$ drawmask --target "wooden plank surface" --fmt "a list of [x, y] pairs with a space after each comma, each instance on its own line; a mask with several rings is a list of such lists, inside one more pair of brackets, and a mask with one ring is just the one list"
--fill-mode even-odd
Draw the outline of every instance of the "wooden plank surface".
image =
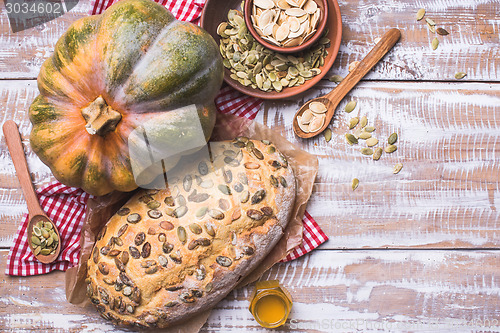
[[[374, 40], [390, 28], [396, 27], [402, 30], [402, 39], [390, 54], [366, 78], [370, 80], [454, 80], [455, 72], [462, 71], [468, 74], [464, 80], [479, 81], [500, 81], [500, 66], [496, 66], [495, 59], [500, 58], [500, 0], [437, 0], [427, 0], [416, 2], [412, 0], [401, 0], [397, 1], [377, 0], [361, 2], [354, 0], [344, 0], [339, 2], [342, 15], [343, 27], [342, 43], [338, 57], [331, 70], [332, 74], [346, 75], [348, 64], [365, 56], [374, 44]], [[0, 79], [32, 79], [37, 77], [39, 68], [43, 61], [49, 57], [57, 40], [73, 21], [90, 13], [90, 1], [81, 0], [77, 6], [68, 13], [57, 19], [37, 27], [16, 33], [11, 33], [5, 9], [1, 4], [0, 23]], [[451, 33], [447, 36], [439, 36], [428, 31], [425, 22], [415, 20], [416, 11], [423, 6], [427, 11], [427, 16], [435, 21], [438, 27], [443, 27]], [[436, 52], [431, 49], [431, 40], [437, 36], [441, 42]]]
[[[286, 137], [303, 149], [317, 155], [320, 160], [320, 169], [308, 209], [332, 240], [324, 248], [447, 247], [472, 248], [500, 248], [498, 233], [500, 226], [500, 130], [500, 84], [468, 83], [407, 83], [403, 86], [395, 82], [362, 83], [340, 104], [332, 123], [333, 139], [327, 144], [322, 136], [309, 140], [300, 140], [294, 136], [291, 127], [293, 114], [305, 100], [326, 93], [335, 84], [326, 82], [312, 89], [305, 97], [276, 102], [266, 102], [256, 121], [281, 130]], [[48, 168], [30, 151], [28, 140], [30, 127], [26, 112], [37, 91], [33, 81], [18, 80], [14, 81], [0, 80], [0, 119], [12, 118], [19, 123], [27, 152], [29, 165], [37, 184], [53, 179]], [[0, 160], [0, 194], [4, 224], [0, 224], [0, 246], [8, 246], [25, 210], [25, 204], [2, 134]], [[345, 143], [344, 135], [348, 132], [347, 123], [351, 117], [365, 115], [376, 128], [374, 135], [384, 142], [393, 131], [399, 134], [398, 150], [390, 155], [384, 154], [378, 162], [360, 154], [359, 149], [363, 144], [351, 147]], [[351, 99], [359, 101], [356, 110], [349, 114], [343, 111], [344, 104]], [[392, 175], [392, 168], [397, 161], [403, 163], [403, 170], [397, 175]], [[351, 191], [351, 180], [356, 177], [361, 181], [357, 191]]]
[[[318, 250], [313, 253], [290, 263], [279, 264], [264, 275], [263, 279], [277, 279], [291, 292], [294, 302], [291, 314], [286, 325], [274, 332], [290, 331], [295, 332], [362, 332], [379, 327], [379, 331], [396, 331], [397, 326], [403, 331], [430, 332], [475, 332], [479, 330], [487, 332], [497, 332], [500, 328], [500, 275], [496, 266], [500, 259], [499, 251], [432, 251], [418, 250], [402, 251], [394, 250], [350, 251]], [[81, 308], [67, 303], [65, 298], [63, 273], [59, 272], [44, 276], [17, 278], [3, 276], [0, 285], [0, 331], [13, 330], [20, 332], [36, 330], [74, 332], [122, 332], [127, 330], [118, 329], [100, 317], [94, 307]], [[252, 290], [251, 286], [232, 291], [213, 311], [201, 332], [268, 332], [256, 324], [248, 310], [248, 299]], [[4, 271], [7, 251], [0, 251], [0, 269]]]
[[[333, 133], [331, 141], [327, 143], [322, 135], [306, 140], [295, 138], [291, 124], [298, 106], [311, 98], [327, 93], [335, 85], [330, 82], [318, 85], [302, 98], [275, 102], [267, 102], [256, 120], [276, 129], [301, 148], [319, 156], [320, 168], [308, 209], [332, 239], [325, 246], [329, 248], [398, 247], [484, 247], [499, 247], [500, 205], [500, 84], [430, 83], [365, 82], [357, 86], [338, 107], [331, 126]], [[363, 143], [349, 147], [345, 139], [350, 118], [366, 116], [370, 124], [376, 127], [373, 136], [378, 138], [381, 146], [392, 132], [398, 133], [398, 150], [392, 154], [384, 154], [378, 162], [359, 153], [360, 148], [367, 146]], [[357, 108], [349, 114], [343, 110], [349, 100], [357, 100]], [[395, 176], [391, 171], [397, 162], [404, 164], [402, 171]], [[353, 192], [350, 185], [353, 178], [359, 178], [360, 186]]]
[[[324, 229], [331, 240], [311, 254], [292, 262], [276, 265], [262, 279], [278, 279], [290, 290], [294, 299], [293, 311], [287, 324], [275, 332], [359, 332], [376, 331], [399, 332], [500, 332], [500, 215], [499, 211], [500, 187], [500, 0], [372, 0], [368, 1], [342, 0], [343, 38], [338, 57], [329, 74], [346, 75], [349, 63], [362, 58], [387, 29], [396, 27], [402, 30], [402, 39], [391, 52], [340, 105], [332, 123], [333, 139], [327, 144], [322, 137], [306, 141], [296, 139], [291, 130], [291, 118], [301, 104], [330, 90], [334, 85], [326, 80], [306, 94], [278, 102], [266, 102], [256, 120], [278, 130], [297, 146], [319, 156], [320, 168], [308, 210]], [[43, 61], [49, 57], [58, 38], [74, 20], [89, 14], [91, 1], [82, 0], [71, 12], [51, 22], [15, 34], [11, 32], [3, 2], [0, 7], [0, 123], [12, 118], [19, 123], [32, 175], [36, 186], [53, 179], [48, 168], [30, 151], [28, 141], [30, 126], [27, 116], [28, 106], [37, 94], [35, 78]], [[26, 278], [2, 275], [0, 286], [0, 331], [124, 332], [98, 316], [93, 308], [78, 308], [65, 300], [63, 272]], [[8, 250], [26, 207], [2, 134], [0, 141], [0, 270], [5, 271]], [[251, 286], [234, 290], [212, 313], [202, 332], [264, 332], [252, 318], [247, 309]], [[399, 133], [398, 150], [376, 162], [358, 153], [359, 147], [346, 145], [344, 138], [349, 118], [366, 115], [382, 143], [392, 131]], [[426, 8], [427, 16], [451, 33], [447, 36], [439, 36], [429, 32], [424, 22], [413, 19], [418, 8]], [[350, 98], [358, 101], [358, 107], [350, 114], [343, 113], [343, 107]], [[354, 193], [350, 186], [353, 177], [360, 178], [360, 186]], [[398, 176], [391, 173], [396, 162], [405, 164]], [[430, 42], [436, 35], [440, 40], [439, 48], [433, 52]], [[455, 82], [454, 74], [460, 70], [468, 74], [463, 80]]]

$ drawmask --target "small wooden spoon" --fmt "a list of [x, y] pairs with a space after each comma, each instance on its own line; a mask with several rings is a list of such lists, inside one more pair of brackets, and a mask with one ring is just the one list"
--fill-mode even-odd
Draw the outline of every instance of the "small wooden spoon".
[[61, 243], [60, 235], [55, 225], [46, 215], [40, 205], [31, 180], [26, 159], [22, 145], [21, 139], [17, 125], [13, 120], [7, 120], [3, 125], [3, 131], [11, 157], [15, 167], [18, 178], [20, 182], [27, 205], [30, 219], [28, 225], [27, 235], [28, 243], [32, 252], [35, 253], [31, 241], [33, 233], [33, 227], [40, 221], [51, 223], [58, 239], [58, 243], [54, 253], [53, 254], [43, 255], [39, 254], [35, 256], [39, 261], [46, 264], [55, 261], [59, 255], [60, 251]]
[[[327, 94], [313, 99], [304, 104], [294, 116], [293, 125], [293, 129], [297, 136], [304, 138], [311, 138], [323, 132], [329, 124], [334, 114], [336, 108], [341, 101], [346, 95], [371, 69], [397, 42], [400, 38], [401, 34], [399, 29], [393, 28], [386, 32], [382, 38], [368, 54], [339, 84], [337, 87]], [[297, 117], [302, 115], [302, 114], [308, 107], [311, 102], [321, 102], [327, 107], [325, 123], [319, 130], [312, 133], [306, 133], [299, 128]]]

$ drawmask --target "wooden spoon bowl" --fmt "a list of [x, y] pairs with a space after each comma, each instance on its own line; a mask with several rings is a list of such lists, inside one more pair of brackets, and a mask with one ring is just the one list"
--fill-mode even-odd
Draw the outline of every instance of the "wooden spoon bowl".
[[[311, 138], [323, 132], [329, 124], [335, 112], [335, 109], [342, 100], [366, 74], [370, 71], [372, 67], [380, 61], [383, 57], [397, 42], [400, 38], [401, 34], [399, 30], [394, 28], [386, 32], [381, 39], [368, 54], [347, 76], [337, 87], [327, 94], [313, 99], [304, 104], [295, 115], [292, 126], [296, 135], [302, 138]], [[302, 115], [304, 111], [308, 109], [311, 102], [321, 102], [327, 107], [326, 118], [323, 126], [317, 131], [310, 133], [306, 133], [299, 127], [297, 117]]]
[[[14, 121], [8, 120], [3, 125], [3, 130], [7, 145], [16, 170], [17, 175], [19, 179], [28, 208], [29, 216], [29, 220], [27, 234], [27, 238], [30, 249], [39, 261], [46, 264], [55, 261], [59, 255], [61, 247], [61, 238], [56, 226], [46, 215], [40, 205], [31, 180], [26, 159], [17, 125]], [[57, 236], [58, 243], [53, 254], [41, 255], [40, 253], [35, 255], [35, 250], [32, 245], [33, 228], [39, 221], [51, 223], [53, 229]]]

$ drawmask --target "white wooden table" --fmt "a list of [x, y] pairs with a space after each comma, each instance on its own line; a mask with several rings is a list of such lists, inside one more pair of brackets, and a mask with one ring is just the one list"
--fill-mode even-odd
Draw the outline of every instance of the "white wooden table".
[[[292, 293], [294, 304], [290, 319], [279, 331], [308, 332], [359, 332], [374, 331], [451, 332], [500, 332], [500, 0], [413, 1], [409, 0], [342, 0], [343, 40], [339, 55], [329, 74], [346, 75], [348, 64], [363, 57], [386, 30], [394, 26], [402, 30], [402, 40], [347, 97], [358, 101], [358, 107], [351, 115], [343, 112], [341, 104], [332, 123], [333, 139], [328, 143], [321, 137], [305, 141], [295, 138], [291, 126], [293, 113], [304, 101], [328, 91], [335, 85], [326, 80], [304, 95], [282, 101], [266, 102], [256, 120], [280, 131], [291, 141], [319, 157], [320, 168], [308, 210], [324, 229], [331, 240], [311, 254], [289, 263], [276, 265], [262, 278], [280, 280]], [[64, 291], [64, 274], [60, 272], [28, 278], [10, 277], [3, 274], [9, 249], [26, 206], [2, 135], [0, 158], [0, 331], [116, 332], [121, 331], [99, 317], [93, 308], [80, 308], [66, 302]], [[49, 171], [30, 150], [28, 139], [30, 128], [26, 110], [38, 92], [35, 80], [42, 62], [49, 56], [58, 38], [72, 22], [88, 13], [91, 5], [82, 0], [71, 12], [44, 25], [12, 34], [3, 4], [0, 20], [0, 123], [12, 118], [19, 124], [33, 177], [37, 186], [53, 179]], [[251, 286], [234, 291], [216, 307], [202, 330], [208, 332], [266, 331], [256, 324], [247, 309]], [[393, 132], [399, 133], [398, 151], [375, 162], [360, 154], [357, 148], [345, 145], [348, 119], [359, 114], [367, 116], [381, 140]], [[450, 32], [449, 36], [438, 36], [440, 44], [437, 50], [431, 50], [431, 40], [436, 36], [428, 31], [424, 22], [415, 20], [415, 12], [422, 6], [437, 24]], [[405, 164], [398, 176], [391, 173], [396, 162]], [[360, 181], [359, 189], [352, 191], [351, 182], [356, 176]], [[460, 70], [468, 75], [458, 82], [453, 76]]]

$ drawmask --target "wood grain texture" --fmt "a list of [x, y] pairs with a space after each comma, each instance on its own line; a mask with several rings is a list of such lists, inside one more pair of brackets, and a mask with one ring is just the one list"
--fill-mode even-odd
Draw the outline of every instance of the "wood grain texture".
[[[280, 131], [292, 142], [320, 158], [320, 168], [308, 210], [331, 239], [319, 249], [295, 261], [277, 265], [264, 275], [262, 279], [277, 279], [289, 289], [295, 301], [289, 323], [275, 332], [358, 332], [377, 331], [400, 332], [500, 332], [500, 205], [500, 0], [372, 0], [368, 1], [340, 0], [343, 23], [343, 39], [339, 55], [329, 74], [347, 75], [349, 64], [364, 57], [383, 33], [394, 26], [403, 32], [400, 42], [339, 105], [331, 125], [333, 139], [327, 144], [322, 136], [308, 140], [296, 139], [291, 127], [292, 118], [298, 107], [311, 98], [327, 93], [335, 85], [326, 81], [307, 93], [291, 99], [265, 103], [256, 120]], [[35, 187], [54, 179], [49, 170], [29, 148], [28, 107], [38, 93], [35, 80], [41, 65], [51, 54], [56, 41], [72, 22], [88, 14], [91, 2], [82, 0], [71, 12], [49, 23], [14, 34], [10, 30], [4, 4], [0, 3], [0, 123], [10, 118], [18, 123]], [[48, 275], [25, 278], [2, 275], [0, 283], [0, 331], [30, 332], [39, 331], [76, 332], [127, 332], [100, 318], [93, 308], [79, 308], [66, 302], [64, 288], [64, 273], [56, 272]], [[0, 270], [5, 271], [8, 248], [27, 208], [3, 136], [0, 141]], [[202, 332], [268, 332], [256, 325], [247, 309], [251, 287], [236, 289], [215, 308]], [[392, 132], [399, 133], [398, 150], [375, 161], [359, 153], [360, 146], [348, 146], [343, 138], [350, 118], [365, 115], [376, 128], [374, 135], [383, 143]], [[447, 36], [438, 36], [441, 45], [433, 52], [430, 44], [435, 35], [429, 32], [424, 21], [417, 22], [414, 15], [419, 8], [426, 8], [427, 16], [451, 33]], [[342, 110], [349, 99], [357, 99], [358, 107], [348, 115]], [[405, 164], [401, 172], [393, 176], [392, 169], [397, 161]], [[463, 80], [451, 83], [457, 71], [468, 73]], [[351, 181], [355, 176], [361, 181], [357, 190], [352, 192]]]
[[[325, 95], [311, 100], [306, 104], [302, 105], [293, 120], [293, 128], [294, 132], [298, 137], [306, 139], [314, 137], [324, 131], [333, 118], [335, 110], [339, 104], [344, 98], [377, 63], [391, 50], [401, 37], [401, 31], [395, 28], [387, 31], [365, 57], [359, 61], [345, 78], [332, 90]], [[306, 133], [300, 128], [297, 119], [310, 107], [308, 106], [315, 102], [323, 103], [327, 110], [325, 114], [326, 117], [323, 122], [323, 125], [316, 130]]]
[[[277, 279], [291, 292], [294, 303], [288, 324], [275, 332], [354, 332], [365, 331], [378, 326], [385, 331], [399, 327], [403, 331], [448, 332], [455, 330], [459, 332], [497, 332], [500, 328], [500, 274], [496, 266], [500, 258], [498, 251], [439, 251], [411, 250], [347, 251], [318, 251], [290, 263], [279, 264], [264, 275], [263, 279]], [[0, 330], [32, 331], [41, 329], [69, 332], [122, 332], [127, 330], [118, 329], [100, 317], [93, 307], [81, 308], [67, 303], [65, 299], [63, 272], [56, 272], [49, 275], [26, 278], [15, 278], [3, 276], [0, 285]], [[248, 310], [248, 301], [253, 285], [233, 291], [215, 308], [201, 332], [268, 332], [257, 325]], [[4, 271], [7, 251], [3, 250], [0, 254], [0, 269]]]
[[[294, 113], [303, 102], [326, 93], [333, 84], [320, 85], [301, 99], [266, 103], [263, 110], [255, 120], [280, 130], [291, 141], [320, 158], [320, 168], [308, 210], [330, 237], [326, 248], [399, 247], [500, 247], [498, 232], [500, 225], [500, 130], [500, 86], [487, 84], [455, 84], [415, 83], [401, 85], [397, 83], [365, 83], [357, 86], [338, 107], [330, 128], [333, 132], [331, 141], [327, 144], [322, 135], [308, 140], [296, 139], [291, 125]], [[348, 130], [349, 118], [365, 116], [377, 130], [371, 134], [379, 139], [379, 146], [383, 146], [390, 134], [396, 131], [399, 135], [398, 150], [392, 154], [384, 154], [378, 162], [360, 153], [360, 147], [366, 147], [362, 139], [358, 145], [349, 146], [344, 137]], [[352, 99], [357, 101], [357, 108], [350, 114], [344, 112], [344, 105]], [[393, 166], [399, 162], [403, 163], [403, 169], [397, 176], [392, 173]], [[360, 180], [360, 186], [353, 192], [350, 185], [354, 177]]]
[[[256, 120], [279, 130], [291, 141], [320, 158], [320, 169], [308, 209], [332, 240], [325, 244], [325, 248], [443, 247], [480, 248], [500, 246], [498, 231], [500, 227], [500, 115], [500, 84], [464, 83], [435, 84], [431, 83], [406, 83], [402, 86], [394, 82], [361, 83], [338, 107], [332, 123], [333, 137], [327, 144], [322, 136], [308, 140], [296, 139], [291, 126], [294, 113], [304, 101], [328, 92], [335, 84], [326, 82], [302, 97], [276, 102], [266, 102]], [[29, 167], [37, 185], [53, 179], [49, 169], [29, 149], [28, 139], [30, 127], [26, 112], [37, 91], [33, 81], [4, 81], [0, 82], [0, 119], [12, 118], [18, 122], [27, 154]], [[0, 196], [4, 222], [0, 226], [0, 246], [9, 246], [26, 207], [3, 136], [1, 140]], [[399, 133], [398, 150], [390, 155], [384, 154], [378, 162], [360, 154], [359, 147], [346, 145], [344, 137], [350, 117], [366, 115], [370, 123], [377, 128], [373, 134], [384, 143], [392, 132]], [[343, 112], [344, 106], [351, 99], [357, 99], [357, 108], [350, 114]], [[397, 161], [405, 165], [398, 175], [392, 175], [392, 168]], [[360, 179], [360, 185], [354, 193], [350, 187], [353, 177]]]
[[[374, 45], [374, 41], [390, 28], [399, 28], [402, 32], [402, 39], [396, 47], [365, 79], [372, 80], [454, 80], [454, 73], [461, 71], [468, 73], [462, 81], [500, 81], [500, 67], [495, 62], [500, 56], [500, 14], [500, 0], [426, 0], [417, 2], [410, 0], [376, 0], [361, 2], [354, 0], [341, 0], [339, 3], [342, 15], [343, 29], [342, 43], [338, 57], [329, 74], [347, 75], [349, 62], [361, 60]], [[11, 32], [3, 3], [0, 15], [0, 78], [7, 79], [17, 78], [33, 79], [37, 77], [40, 66], [50, 55], [57, 40], [72, 22], [89, 14], [91, 2], [82, 0], [74, 9], [57, 19], [40, 26], [16, 33]], [[432, 18], [437, 24], [450, 32], [449, 36], [439, 36], [428, 31], [425, 22], [415, 20], [416, 11], [423, 6], [427, 11], [426, 17]], [[440, 41], [439, 49], [432, 51], [431, 42], [436, 35]]]
[[[2, 124], [6, 119], [14, 120], [18, 125], [27, 159], [28, 167], [36, 188], [42, 183], [54, 180], [49, 168], [45, 166], [31, 150], [29, 146], [29, 135], [31, 127], [28, 117], [28, 110], [29, 106], [38, 93], [35, 81], [24, 81], [20, 80], [8, 81], [0, 80], [0, 117]], [[1, 215], [3, 223], [0, 224], [0, 247], [10, 247], [16, 230], [22, 219], [23, 214], [27, 212], [27, 208], [18, 179], [16, 177], [16, 172], [6, 145], [6, 142], [2, 132], [0, 140], [0, 201]]]

